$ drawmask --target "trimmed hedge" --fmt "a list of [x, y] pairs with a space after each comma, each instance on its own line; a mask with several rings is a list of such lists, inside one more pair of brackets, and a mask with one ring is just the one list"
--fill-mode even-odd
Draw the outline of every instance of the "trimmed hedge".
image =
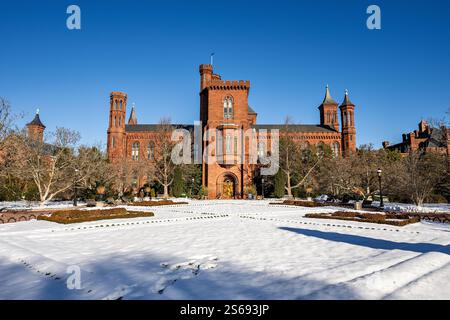
[[[420, 217], [412, 217], [403, 214], [399, 215], [393, 214], [377, 214], [363, 213], [353, 212], [340, 211], [329, 214], [327, 213], [321, 213], [305, 214], [305, 217], [310, 218], [328, 219], [341, 220], [363, 222], [371, 223], [392, 225], [397, 226], [404, 226], [412, 223], [416, 223], [420, 221]], [[396, 219], [394, 220], [385, 220], [387, 219]]]
[[172, 205], [185, 204], [189, 204], [186, 202], [174, 202], [171, 200], [163, 200], [159, 201], [145, 201], [129, 203], [128, 205], [131, 206], [155, 206]]
[[48, 215], [44, 215], [38, 216], [37, 220], [42, 220], [59, 223], [65, 224], [85, 222], [101, 220], [114, 219], [128, 218], [145, 217], [151, 217], [155, 214], [151, 212], [128, 211], [124, 208], [111, 208], [113, 209], [97, 210], [68, 210], [56, 211]]
[[324, 204], [312, 201], [296, 200], [285, 200], [281, 203], [269, 203], [272, 205], [289, 205], [305, 207], [320, 207], [324, 206]]

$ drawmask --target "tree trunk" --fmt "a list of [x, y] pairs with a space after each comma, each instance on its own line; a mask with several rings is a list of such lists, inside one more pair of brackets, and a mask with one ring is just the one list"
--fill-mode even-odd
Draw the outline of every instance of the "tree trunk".
[[287, 185], [286, 189], [287, 193], [287, 195], [290, 199], [292, 197], [292, 193], [291, 182], [290, 173], [287, 173], [286, 176], [286, 181]]
[[168, 189], [168, 185], [165, 184], [163, 187], [164, 187], [164, 193], [163, 198], [166, 199], [169, 197]]

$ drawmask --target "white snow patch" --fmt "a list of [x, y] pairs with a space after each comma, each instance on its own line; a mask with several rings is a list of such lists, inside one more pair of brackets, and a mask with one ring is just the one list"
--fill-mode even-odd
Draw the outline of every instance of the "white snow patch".
[[[0, 225], [0, 299], [400, 299], [404, 298], [423, 299], [450, 299], [450, 228], [434, 224], [421, 223], [398, 227], [348, 221], [313, 219], [303, 217], [306, 213], [335, 211], [341, 208], [307, 208], [277, 205], [272, 207], [268, 201], [212, 200], [208, 201], [191, 201], [188, 205], [141, 208], [155, 213], [155, 217], [98, 221], [67, 225], [37, 221]], [[66, 285], [68, 277], [67, 268], [75, 265], [81, 268], [81, 290], [69, 290]]]

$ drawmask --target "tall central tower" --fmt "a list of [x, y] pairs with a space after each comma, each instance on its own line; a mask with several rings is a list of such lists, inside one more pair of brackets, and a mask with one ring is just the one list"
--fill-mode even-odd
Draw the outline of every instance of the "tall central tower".
[[208, 188], [208, 198], [233, 198], [243, 196], [244, 188], [250, 181], [251, 171], [247, 162], [241, 164], [240, 158], [244, 150], [249, 150], [241, 145], [242, 139], [239, 135], [249, 129], [252, 121], [256, 121], [256, 114], [253, 110], [249, 110], [248, 99], [250, 87], [250, 81], [236, 80], [222, 80], [220, 75], [214, 74], [212, 64], [203, 64], [199, 66], [200, 78], [200, 116], [203, 126], [203, 133], [206, 140], [203, 146], [203, 150], [215, 150], [208, 156], [211, 161], [203, 161], [202, 184]]

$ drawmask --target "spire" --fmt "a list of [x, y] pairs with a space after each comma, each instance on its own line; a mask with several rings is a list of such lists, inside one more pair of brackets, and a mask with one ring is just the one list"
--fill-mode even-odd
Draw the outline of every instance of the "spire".
[[354, 106], [354, 104], [350, 101], [349, 97], [349, 93], [347, 89], [345, 89], [345, 95], [344, 100], [341, 105], [342, 106]]
[[323, 105], [326, 104], [333, 104], [337, 105], [337, 104], [333, 99], [331, 96], [328, 84], [326, 86], [326, 93], [324, 99], [322, 103]]
[[130, 116], [128, 122], [129, 125], [136, 125], [137, 123], [137, 118], [135, 110], [135, 102], [134, 104], [133, 102], [131, 111]]
[[34, 118], [31, 122], [27, 123], [27, 126], [33, 126], [31, 125], [38, 126], [44, 128], [45, 128], [45, 126], [41, 121], [39, 115], [39, 107], [36, 111], [35, 117]]

